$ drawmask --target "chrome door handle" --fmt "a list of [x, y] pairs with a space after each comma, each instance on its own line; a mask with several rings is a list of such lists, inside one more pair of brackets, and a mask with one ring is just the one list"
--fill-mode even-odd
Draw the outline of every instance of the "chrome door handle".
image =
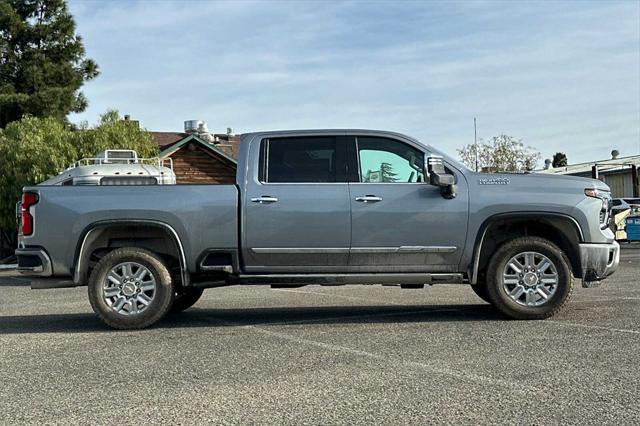
[[277, 197], [267, 196], [263, 196], [259, 197], [251, 198], [252, 203], [253, 202], [260, 203], [273, 203], [278, 201], [278, 199]]
[[364, 203], [371, 202], [376, 202], [381, 201], [384, 199], [383, 198], [378, 196], [372, 195], [368, 195], [364, 196], [360, 196], [355, 198], [355, 201], [362, 202], [366, 202]]

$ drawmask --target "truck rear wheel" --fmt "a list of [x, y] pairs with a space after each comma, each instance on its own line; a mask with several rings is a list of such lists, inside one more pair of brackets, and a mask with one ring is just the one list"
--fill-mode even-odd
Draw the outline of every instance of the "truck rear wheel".
[[103, 257], [92, 271], [89, 281], [88, 288], [89, 299], [94, 312], [110, 327], [118, 329], [138, 329], [147, 327], [155, 323], [163, 317], [171, 307], [174, 299], [174, 291], [170, 273], [161, 259], [152, 252], [139, 248], [129, 247], [114, 250]]
[[181, 312], [191, 307], [199, 300], [203, 293], [203, 289], [197, 288], [188, 287], [177, 290], [173, 304], [170, 310], [171, 313], [176, 313]]
[[490, 260], [487, 271], [487, 290], [490, 301], [499, 310], [511, 318], [530, 320], [543, 319], [553, 316], [565, 306], [571, 295], [573, 288], [573, 277], [569, 262], [565, 254], [554, 244], [546, 239], [535, 237], [521, 237], [510, 241], [499, 247]]

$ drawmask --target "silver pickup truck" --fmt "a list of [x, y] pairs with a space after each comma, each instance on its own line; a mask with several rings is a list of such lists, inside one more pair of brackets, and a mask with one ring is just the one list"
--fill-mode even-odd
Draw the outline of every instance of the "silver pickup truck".
[[456, 161], [410, 137], [391, 132], [360, 130], [318, 130], [251, 133], [243, 135], [235, 185], [55, 186], [34, 186], [23, 189], [18, 255], [19, 271], [33, 277], [32, 288], [49, 288], [87, 285], [92, 309], [111, 327], [122, 329], [143, 328], [155, 323], [170, 311], [181, 311], [196, 303], [204, 288], [228, 285], [270, 285], [274, 287], [355, 284], [394, 284], [404, 288], [419, 288], [427, 284], [468, 284], [482, 298], [509, 317], [519, 319], [542, 319], [554, 315], [569, 301], [575, 276], [588, 288], [613, 273], [619, 263], [619, 247], [609, 226], [611, 191], [599, 180], [531, 174], [483, 174], [471, 172]]

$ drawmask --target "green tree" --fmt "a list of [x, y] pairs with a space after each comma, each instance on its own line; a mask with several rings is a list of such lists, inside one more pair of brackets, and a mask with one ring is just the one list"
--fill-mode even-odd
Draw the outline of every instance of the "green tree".
[[51, 117], [43, 118], [25, 117], [8, 125], [4, 130], [0, 130], [0, 162], [2, 169], [0, 176], [0, 228], [16, 230], [15, 205], [20, 198], [23, 187], [39, 183], [57, 174], [81, 158], [94, 157], [97, 153], [106, 149], [135, 149], [141, 157], [152, 157], [158, 154], [158, 147], [151, 140], [150, 134], [145, 130], [139, 129], [135, 123], [120, 120], [117, 111], [109, 111], [103, 115], [98, 125], [90, 128], [85, 122], [78, 131]]
[[511, 136], [502, 134], [494, 137], [488, 142], [481, 141], [477, 144], [470, 144], [457, 151], [463, 163], [474, 170], [477, 158], [479, 168], [487, 170], [491, 172], [521, 172], [533, 170], [541, 157], [540, 153]]
[[381, 165], [380, 174], [381, 172], [381, 182], [395, 182], [399, 179], [395, 177], [398, 175], [393, 171], [393, 167], [390, 163], [384, 162]]
[[568, 163], [567, 155], [561, 152], [557, 152], [553, 157], [552, 162], [552, 167], [556, 168], [557, 167], [566, 167]]
[[28, 115], [40, 117], [51, 117], [64, 121], [70, 112], [80, 112], [86, 109], [87, 101], [80, 89], [84, 82], [95, 78], [99, 73], [97, 64], [93, 60], [85, 58], [85, 51], [81, 37], [75, 33], [75, 23], [64, 0], [0, 0], [0, 128], [4, 128], [9, 123]]
[[78, 131], [74, 132], [75, 140], [75, 144], [78, 150], [77, 157], [82, 158], [93, 157], [99, 152], [109, 149], [132, 149], [136, 150], [140, 158], [149, 158], [158, 155], [159, 151], [158, 146], [152, 142], [150, 133], [143, 129], [139, 128], [137, 122], [122, 120], [117, 110], [110, 110], [100, 116], [100, 121], [98, 125], [91, 129], [86, 122], [80, 124]]

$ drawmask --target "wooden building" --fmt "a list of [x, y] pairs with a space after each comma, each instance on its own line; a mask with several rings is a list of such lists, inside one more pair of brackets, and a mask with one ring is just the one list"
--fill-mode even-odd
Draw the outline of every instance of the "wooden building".
[[239, 136], [224, 134], [202, 135], [195, 133], [151, 132], [153, 140], [160, 148], [160, 158], [171, 158], [178, 185], [179, 184], [228, 184], [235, 183], [239, 142]]

